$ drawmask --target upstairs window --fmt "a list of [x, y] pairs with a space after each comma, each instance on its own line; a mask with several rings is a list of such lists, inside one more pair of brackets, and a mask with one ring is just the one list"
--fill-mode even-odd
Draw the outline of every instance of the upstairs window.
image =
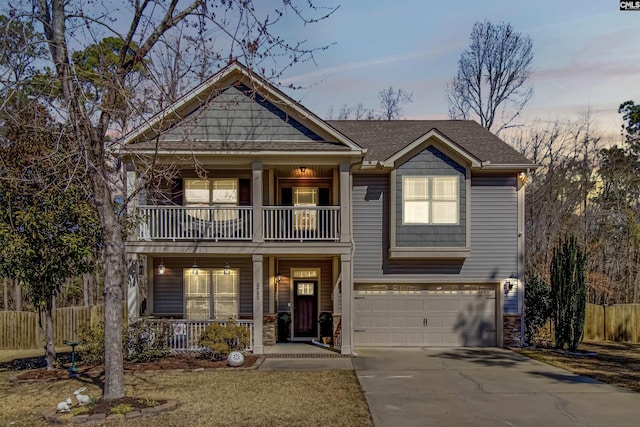
[[455, 176], [404, 176], [402, 184], [403, 204], [403, 224], [457, 224], [459, 220], [459, 201], [458, 188], [459, 178]]
[[[208, 221], [212, 219], [216, 221], [222, 221], [235, 220], [237, 216], [237, 211], [231, 208], [238, 206], [238, 179], [230, 178], [216, 178], [212, 179], [184, 179], [184, 198], [186, 206], [203, 207], [212, 205], [218, 207], [214, 210], [204, 209], [197, 209], [189, 210], [188, 214], [199, 219]], [[213, 218], [208, 217], [211, 212], [213, 212]], [[232, 209], [224, 209], [228, 207]]]

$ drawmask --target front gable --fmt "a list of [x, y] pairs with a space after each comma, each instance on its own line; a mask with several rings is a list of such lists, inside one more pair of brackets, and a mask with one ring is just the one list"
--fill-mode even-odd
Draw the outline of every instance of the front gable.
[[188, 138], [194, 142], [241, 141], [265, 142], [280, 141], [322, 141], [323, 138], [270, 101], [245, 85], [238, 81], [232, 85], [223, 89], [211, 99], [185, 115], [183, 119], [164, 132], [160, 138], [161, 141], [180, 141]]
[[335, 151], [342, 153], [362, 155], [365, 151], [347, 137], [239, 63], [233, 63], [169, 107], [156, 114], [144, 125], [129, 133], [124, 140], [124, 151], [131, 150], [141, 151], [158, 149], [159, 152], [176, 153], [184, 151], [220, 153], [229, 152], [292, 152]]

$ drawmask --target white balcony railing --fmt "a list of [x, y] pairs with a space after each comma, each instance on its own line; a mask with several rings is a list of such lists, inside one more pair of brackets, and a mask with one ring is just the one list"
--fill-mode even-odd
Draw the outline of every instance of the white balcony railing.
[[[252, 240], [254, 235], [253, 224], [254, 214], [253, 207], [214, 207], [158, 206], [140, 206], [138, 210], [139, 230], [139, 240], [212, 240], [216, 241], [241, 240]], [[263, 211], [263, 240], [290, 241], [313, 241], [324, 240], [339, 241], [340, 207], [335, 206], [325, 207], [306, 206], [301, 207], [264, 206]]]
[[140, 206], [138, 210], [140, 223], [139, 238], [145, 240], [216, 240], [251, 240], [253, 236], [253, 207], [214, 207], [156, 206]]
[[265, 206], [263, 209], [263, 236], [264, 240], [298, 240], [302, 241], [307, 240], [339, 240], [340, 208], [335, 206], [325, 207], [308, 206], [298, 207]]

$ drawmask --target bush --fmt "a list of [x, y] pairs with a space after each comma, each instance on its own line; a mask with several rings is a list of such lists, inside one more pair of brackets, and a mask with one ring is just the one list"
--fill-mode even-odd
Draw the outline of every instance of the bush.
[[526, 281], [525, 302], [525, 306], [524, 310], [525, 316], [525, 340], [528, 344], [537, 345], [547, 345], [549, 338], [545, 331], [540, 330], [546, 326], [551, 317], [551, 306], [550, 287], [546, 280], [540, 277], [534, 277], [528, 277]]
[[100, 364], [104, 362], [104, 323], [101, 322], [94, 325], [81, 325], [79, 331], [79, 338], [82, 342], [82, 344], [77, 346], [76, 351], [81, 361], [89, 365]]
[[250, 332], [246, 327], [238, 325], [234, 321], [229, 321], [225, 325], [218, 323], [209, 324], [204, 330], [199, 339], [199, 345], [208, 348], [212, 359], [217, 360], [223, 360], [231, 351], [241, 351], [248, 347], [250, 343]]
[[[168, 342], [171, 328], [169, 322], [162, 322], [149, 318], [143, 318], [129, 325], [123, 325], [123, 352], [125, 360], [133, 362], [147, 362], [168, 355], [169, 349]], [[85, 364], [99, 364], [104, 363], [104, 323], [100, 322], [92, 326], [82, 325], [79, 331], [79, 339], [84, 342], [77, 347], [78, 356]]]
[[319, 317], [320, 331], [320, 336], [325, 337], [332, 337], [333, 333], [333, 318], [332, 313], [328, 312], [322, 312]]
[[277, 323], [278, 335], [277, 342], [281, 343], [285, 343], [289, 341], [291, 318], [290, 314], [287, 312], [279, 312], [278, 315], [278, 325]]
[[125, 338], [124, 348], [126, 360], [133, 362], [148, 362], [165, 356], [169, 353], [170, 349], [168, 344], [170, 335], [171, 325], [165, 321], [160, 321], [150, 318], [142, 318], [129, 325]]

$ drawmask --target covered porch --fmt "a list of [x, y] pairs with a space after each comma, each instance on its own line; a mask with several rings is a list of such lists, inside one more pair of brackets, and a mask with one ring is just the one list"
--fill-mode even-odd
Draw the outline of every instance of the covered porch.
[[[330, 347], [344, 354], [351, 354], [350, 330], [342, 327], [346, 316], [342, 307], [350, 307], [350, 255], [344, 254], [296, 256], [290, 255], [264, 255], [226, 256], [203, 254], [196, 256], [160, 256], [156, 254], [143, 257], [138, 255], [132, 257], [139, 265], [129, 271], [141, 271], [146, 286], [132, 285], [131, 276], [128, 294], [130, 319], [135, 319], [141, 314], [156, 317], [170, 323], [172, 332], [171, 349], [176, 351], [197, 350], [199, 336], [208, 324], [233, 321], [249, 330], [251, 339], [248, 349], [256, 354], [263, 354], [278, 344], [302, 343], [304, 349], [313, 340], [321, 342], [324, 335]], [[326, 321], [330, 329], [327, 337]], [[324, 329], [319, 322], [325, 321]], [[348, 287], [345, 276], [349, 279]]]

